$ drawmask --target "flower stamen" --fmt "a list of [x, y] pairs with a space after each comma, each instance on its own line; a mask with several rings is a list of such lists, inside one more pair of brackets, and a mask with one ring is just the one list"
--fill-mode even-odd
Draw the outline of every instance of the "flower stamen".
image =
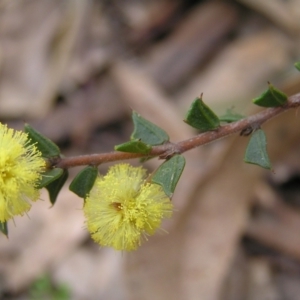
[[146, 170], [141, 167], [134, 168], [128, 164], [119, 164], [110, 168], [106, 175], [97, 178], [94, 186], [89, 195], [85, 200], [84, 211], [86, 218], [87, 227], [91, 234], [93, 239], [102, 246], [109, 246], [119, 250], [134, 250], [141, 244], [141, 240], [145, 237], [154, 234], [156, 230], [160, 227], [162, 219], [166, 217], [172, 217], [173, 206], [170, 200], [159, 185], [146, 181]]
[[122, 204], [117, 202], [114, 202], [110, 204], [118, 211], [122, 210]]
[[5, 222], [17, 215], [22, 215], [28, 211], [31, 207], [29, 200], [36, 201], [39, 197], [39, 192], [37, 188], [37, 184], [45, 167], [45, 162], [40, 153], [34, 145], [29, 144], [27, 134], [20, 131], [15, 131], [0, 123], [0, 205], [0, 222]]

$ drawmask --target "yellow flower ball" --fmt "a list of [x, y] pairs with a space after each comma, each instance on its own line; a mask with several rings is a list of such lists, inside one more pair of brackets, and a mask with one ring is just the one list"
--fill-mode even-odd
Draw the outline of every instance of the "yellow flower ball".
[[36, 187], [39, 179], [41, 178], [41, 174], [45, 166], [45, 162], [40, 153], [35, 146], [30, 144], [26, 134], [20, 131], [16, 131], [12, 129], [8, 129], [7, 126], [0, 123], [0, 222], [5, 222], [17, 215], [22, 215], [31, 208], [30, 200], [36, 201], [39, 197], [39, 192]]
[[120, 164], [112, 166], [106, 175], [98, 177], [89, 195], [85, 200], [84, 211], [86, 219], [87, 228], [96, 242], [103, 246], [113, 247], [117, 250], [124, 250], [128, 251], [137, 249], [140, 244], [143, 236], [152, 235], [155, 233], [156, 229], [160, 227], [162, 219], [172, 215], [173, 206], [170, 200], [159, 185], [145, 181], [146, 175], [146, 170], [141, 167], [133, 167], [128, 164]]

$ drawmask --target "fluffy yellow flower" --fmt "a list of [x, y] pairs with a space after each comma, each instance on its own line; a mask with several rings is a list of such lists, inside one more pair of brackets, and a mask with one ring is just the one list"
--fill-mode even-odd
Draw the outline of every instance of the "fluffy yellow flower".
[[109, 246], [119, 250], [133, 251], [140, 245], [142, 236], [153, 235], [158, 227], [159, 228], [164, 217], [171, 217], [173, 206], [169, 199], [164, 192], [161, 186], [151, 183], [145, 181], [146, 175], [146, 170], [141, 167], [133, 167], [128, 164], [119, 164], [110, 168], [106, 175], [97, 178], [95, 184], [85, 202], [84, 211], [86, 218], [87, 227], [93, 238], [96, 242], [103, 246]]
[[38, 199], [39, 195], [39, 191], [36, 188], [37, 183], [45, 166], [45, 161], [42, 159], [41, 154], [34, 145], [30, 145], [26, 134], [20, 131], [15, 131], [0, 123], [0, 222], [4, 222], [12, 218], [16, 215], [22, 215], [30, 209], [31, 205], [29, 202], [30, 199], [34, 201]]

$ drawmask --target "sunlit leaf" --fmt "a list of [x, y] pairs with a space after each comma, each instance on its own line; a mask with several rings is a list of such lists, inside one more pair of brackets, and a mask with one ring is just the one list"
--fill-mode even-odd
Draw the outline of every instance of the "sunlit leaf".
[[28, 135], [31, 144], [35, 144], [35, 145], [42, 154], [42, 156], [47, 158], [59, 156], [60, 154], [60, 150], [56, 144], [51, 141], [51, 140], [44, 136], [33, 128], [28, 124], [25, 124], [24, 129], [24, 130]]
[[153, 182], [158, 184], [162, 186], [166, 194], [170, 197], [173, 195], [174, 191], [182, 173], [185, 165], [185, 158], [181, 155], [176, 155], [171, 158], [163, 163], [155, 172], [151, 180]]
[[63, 172], [63, 169], [59, 168], [53, 168], [55, 169], [48, 170], [42, 174], [42, 178], [38, 185], [39, 190], [40, 189], [47, 186], [49, 184], [61, 176]]
[[98, 168], [93, 166], [87, 166], [87, 167], [80, 171], [70, 184], [69, 189], [80, 197], [82, 198], [86, 198], [87, 194], [89, 193], [93, 186], [98, 174]]
[[117, 151], [125, 152], [134, 153], [148, 154], [151, 150], [152, 148], [151, 146], [146, 144], [139, 140], [133, 140], [119, 145], [117, 145], [113, 148]]
[[300, 70], [300, 62], [296, 62], [294, 65], [299, 72]]
[[231, 109], [227, 109], [226, 113], [224, 115], [220, 116], [219, 115], [219, 120], [222, 122], [231, 123], [242, 119], [246, 117], [233, 111], [232, 107]]
[[187, 113], [184, 121], [191, 126], [201, 131], [202, 132], [204, 132], [217, 129], [220, 125], [220, 121], [216, 114], [203, 102], [202, 97], [201, 98], [197, 97], [191, 105]]
[[271, 164], [268, 155], [266, 146], [267, 144], [266, 137], [264, 131], [260, 129], [254, 131], [251, 137], [247, 147], [245, 155], [244, 160], [246, 163], [255, 164], [260, 166], [266, 169], [271, 169]]
[[167, 133], [162, 129], [156, 125], [145, 119], [135, 112], [132, 113], [132, 118], [134, 125], [134, 130], [131, 136], [131, 140], [138, 140], [148, 145], [159, 145], [169, 141], [169, 137]]
[[280, 106], [286, 103], [288, 98], [287, 95], [282, 92], [274, 87], [273, 85], [269, 83], [269, 88], [258, 97], [254, 99], [253, 98], [253, 103], [259, 106], [266, 107], [275, 107]]

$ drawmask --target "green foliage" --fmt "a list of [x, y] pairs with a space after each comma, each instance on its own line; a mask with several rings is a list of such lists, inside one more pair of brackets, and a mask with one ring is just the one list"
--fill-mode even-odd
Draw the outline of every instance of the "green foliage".
[[47, 300], [70, 300], [71, 298], [71, 294], [69, 289], [66, 285], [62, 284], [58, 286], [54, 286], [51, 281], [48, 275], [44, 275], [36, 280], [32, 285], [29, 290], [29, 300], [42, 300], [40, 299]]
[[204, 103], [201, 95], [201, 98], [197, 97], [191, 105], [187, 113], [184, 121], [191, 126], [201, 131], [202, 132], [204, 132], [217, 129], [220, 125], [220, 121], [216, 114]]
[[176, 155], [171, 158], [163, 163], [155, 172], [151, 180], [153, 182], [158, 184], [162, 186], [166, 194], [170, 197], [172, 197], [179, 179], [183, 171], [185, 164], [185, 158], [181, 155]]
[[87, 167], [80, 171], [70, 184], [69, 189], [80, 197], [85, 198], [92, 188], [96, 179], [98, 175], [98, 168], [93, 166], [87, 166]]
[[134, 130], [131, 136], [131, 140], [137, 140], [142, 142], [148, 145], [159, 145], [169, 141], [169, 137], [167, 133], [162, 129], [156, 125], [147, 120], [142, 117], [137, 113], [133, 111], [132, 115], [132, 119], [134, 124]]
[[151, 151], [152, 147], [150, 145], [146, 144], [139, 140], [133, 140], [119, 145], [117, 145], [113, 148], [117, 151], [121, 151], [123, 152], [136, 153], [147, 154]]
[[263, 92], [260, 96], [254, 99], [253, 98], [253, 103], [259, 106], [266, 107], [275, 107], [280, 106], [286, 103], [288, 98], [287, 95], [282, 92], [274, 87], [273, 85], [269, 83], [269, 86], [267, 90]]
[[169, 137], [165, 131], [156, 125], [145, 119], [135, 112], [133, 111], [132, 115], [132, 119], [134, 124], [134, 130], [131, 136], [131, 140], [125, 143], [116, 146], [113, 148], [117, 151], [132, 153], [136, 153], [147, 154], [151, 152], [152, 146], [161, 144], [165, 143], [169, 141]]
[[254, 131], [251, 137], [247, 147], [245, 155], [244, 160], [246, 163], [255, 164], [260, 166], [266, 169], [271, 169], [271, 164], [268, 155], [266, 147], [267, 143], [265, 134], [263, 130], [259, 129], [255, 131]]
[[62, 175], [47, 185], [46, 188], [48, 190], [50, 201], [52, 204], [53, 205], [55, 204], [57, 197], [61, 189], [65, 183], [69, 175], [68, 170], [63, 170]]
[[31, 144], [35, 144], [38, 149], [42, 154], [43, 157], [47, 158], [56, 157], [60, 155], [60, 150], [57, 145], [50, 140], [34, 129], [28, 124], [25, 124], [24, 129], [24, 130], [28, 135]]
[[55, 168], [50, 170], [45, 171], [42, 175], [42, 178], [38, 185], [38, 189], [45, 187], [55, 180], [59, 178], [62, 174], [63, 173], [63, 169], [59, 168]]
[[299, 72], [300, 70], [300, 62], [296, 62], [294, 65]]
[[7, 222], [0, 222], [0, 230], [7, 238], [8, 236], [8, 231]]
[[234, 112], [232, 108], [228, 109], [227, 109], [226, 113], [224, 115], [220, 116], [219, 115], [219, 120], [222, 122], [231, 123], [242, 119], [246, 117], [242, 115], [235, 112]]

